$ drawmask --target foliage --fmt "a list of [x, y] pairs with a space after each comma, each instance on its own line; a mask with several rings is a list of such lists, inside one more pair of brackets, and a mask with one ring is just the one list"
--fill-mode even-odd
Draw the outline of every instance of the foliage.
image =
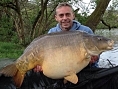
[[86, 20], [87, 20], [88, 16], [85, 16], [84, 14], [84, 16], [80, 14], [76, 14], [76, 20], [78, 20], [81, 24], [85, 24]]
[[[116, 11], [114, 10], [108, 10], [105, 12], [105, 16], [104, 14], [103, 18], [106, 23], [106, 24], [110, 25], [111, 28], [118, 28], [118, 23], [117, 25], [118, 19], [117, 15], [118, 13], [117, 9]], [[97, 27], [99, 29], [103, 28], [108, 29], [108, 27], [101, 23], [99, 23]]]
[[14, 31], [12, 29], [13, 26], [12, 21], [9, 17], [10, 16], [8, 16], [4, 14], [5, 15], [2, 15], [0, 23], [0, 40], [3, 41], [11, 41], [11, 40], [14, 35]]
[[[111, 4], [107, 9], [103, 17], [103, 18], [106, 23], [106, 24], [110, 25], [111, 28], [118, 28], [118, 22], [117, 24], [118, 20], [118, 0], [113, 0]], [[101, 23], [99, 23], [97, 27], [97, 28], [101, 29], [99, 28], [104, 28], [108, 29], [109, 28]]]
[[5, 3], [12, 2], [12, 0], [0, 0], [0, 3]]

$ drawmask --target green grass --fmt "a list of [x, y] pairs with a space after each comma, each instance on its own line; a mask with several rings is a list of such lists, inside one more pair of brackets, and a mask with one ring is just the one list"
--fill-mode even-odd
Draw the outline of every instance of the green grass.
[[2, 42], [0, 42], [0, 59], [8, 58], [11, 59], [16, 59], [23, 53], [24, 49], [22, 46], [14, 43]]

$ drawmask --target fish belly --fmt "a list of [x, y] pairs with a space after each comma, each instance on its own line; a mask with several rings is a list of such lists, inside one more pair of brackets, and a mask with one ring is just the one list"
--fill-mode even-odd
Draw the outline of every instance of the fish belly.
[[86, 60], [85, 57], [84, 51], [82, 52], [79, 51], [81, 50], [71, 50], [69, 49], [68, 51], [68, 48], [63, 48], [63, 50], [59, 50], [59, 49], [54, 51], [54, 50], [49, 52], [45, 54], [45, 58], [43, 62], [42, 67], [44, 75], [53, 79], [59, 79], [72, 74], [74, 73], [78, 73], [80, 71], [85, 67], [88, 65], [89, 61], [90, 60]]
[[68, 62], [64, 60], [65, 61], [57, 62], [53, 63], [55, 64], [48, 62], [50, 61], [46, 62], [48, 61], [44, 61], [43, 67], [42, 65], [44, 75], [46, 75], [46, 76], [51, 78], [54, 79], [59, 79], [72, 74], [75, 73], [76, 73], [80, 72], [83, 68], [87, 66], [89, 62], [85, 61], [81, 62], [76, 62], [68, 61]]

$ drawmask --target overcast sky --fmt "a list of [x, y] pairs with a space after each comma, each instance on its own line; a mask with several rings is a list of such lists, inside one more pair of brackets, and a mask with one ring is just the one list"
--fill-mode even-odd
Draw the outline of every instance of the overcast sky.
[[[80, 9], [78, 13], [82, 13], [85, 12], [88, 13], [89, 16], [94, 10], [95, 9], [91, 9], [91, 5], [89, 4], [91, 0], [83, 0], [83, 2], [82, 4], [80, 0], [80, 4], [79, 2], [80, 5], [77, 4], [77, 6], [73, 6], [74, 9], [78, 8], [78, 5]], [[112, 0], [111, 0], [109, 6], [111, 4]], [[89, 11], [87, 12], [87, 7]]]

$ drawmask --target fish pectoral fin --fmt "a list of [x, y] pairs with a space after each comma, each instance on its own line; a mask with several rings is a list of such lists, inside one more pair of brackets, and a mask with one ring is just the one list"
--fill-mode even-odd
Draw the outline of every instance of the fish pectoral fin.
[[73, 73], [73, 74], [70, 75], [63, 78], [75, 84], [78, 82], [78, 79], [77, 75]]
[[22, 73], [19, 71], [18, 70], [15, 76], [13, 76], [14, 83], [15, 82], [16, 87], [20, 88], [19, 87], [21, 86], [24, 79], [25, 73]]

